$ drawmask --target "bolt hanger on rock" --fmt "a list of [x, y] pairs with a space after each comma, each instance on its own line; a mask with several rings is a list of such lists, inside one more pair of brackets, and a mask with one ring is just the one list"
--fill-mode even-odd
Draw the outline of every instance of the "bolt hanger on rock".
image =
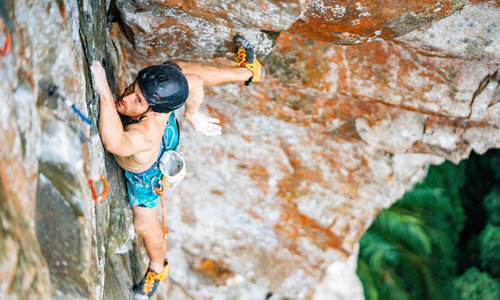
[[73, 110], [83, 121], [89, 125], [92, 125], [92, 121], [87, 117], [79, 110], [76, 108], [75, 104], [63, 96], [58, 92], [58, 88], [56, 86], [44, 83], [40, 83], [40, 87], [47, 91], [50, 95], [55, 95], [63, 100], [64, 103], [73, 109]]

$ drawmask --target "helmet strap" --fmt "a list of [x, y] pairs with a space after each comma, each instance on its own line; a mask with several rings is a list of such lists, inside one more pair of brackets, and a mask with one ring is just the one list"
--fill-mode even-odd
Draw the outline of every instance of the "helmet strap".
[[140, 123], [143, 119], [147, 117], [147, 115], [151, 110], [151, 108], [150, 108], [138, 118], [136, 119], [131, 119], [129, 116], [128, 121], [130, 123]]

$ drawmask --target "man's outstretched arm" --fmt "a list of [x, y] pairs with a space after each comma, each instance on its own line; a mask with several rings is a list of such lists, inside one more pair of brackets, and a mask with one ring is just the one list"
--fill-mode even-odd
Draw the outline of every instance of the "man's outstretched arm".
[[194, 74], [203, 78], [203, 86], [213, 86], [230, 83], [245, 82], [252, 76], [252, 72], [245, 68], [234, 66], [223, 65], [211, 62], [189, 61], [176, 59], [169, 61], [176, 63], [182, 70], [183, 74]]
[[204, 98], [204, 94], [203, 85], [204, 81], [202, 77], [196, 75], [188, 74], [185, 75], [188, 82], [189, 88], [189, 96], [185, 104], [185, 117], [190, 124], [196, 131], [208, 136], [220, 135], [222, 128], [214, 123], [219, 123], [219, 120], [214, 118], [210, 118], [204, 114], [197, 112]]
[[98, 124], [99, 131], [102, 142], [106, 150], [119, 156], [129, 156], [141, 151], [137, 145], [147, 146], [147, 140], [143, 133], [138, 130], [133, 130], [129, 132], [125, 132], [115, 105], [106, 77], [105, 71], [99, 62], [94, 60], [91, 69], [94, 78], [94, 82], [96, 89], [100, 96], [100, 110]]

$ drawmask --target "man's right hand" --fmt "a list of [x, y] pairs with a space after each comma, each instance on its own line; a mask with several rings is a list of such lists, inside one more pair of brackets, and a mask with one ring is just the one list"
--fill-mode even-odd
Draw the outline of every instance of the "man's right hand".
[[185, 117], [190, 124], [195, 130], [195, 131], [200, 133], [206, 136], [210, 136], [221, 135], [222, 126], [214, 124], [221, 122], [215, 118], [211, 118], [201, 113], [198, 112], [191, 117]]
[[94, 83], [96, 90], [102, 98], [103, 97], [112, 97], [106, 77], [106, 75], [105, 71], [99, 61], [95, 60], [92, 62], [91, 71], [94, 79]]

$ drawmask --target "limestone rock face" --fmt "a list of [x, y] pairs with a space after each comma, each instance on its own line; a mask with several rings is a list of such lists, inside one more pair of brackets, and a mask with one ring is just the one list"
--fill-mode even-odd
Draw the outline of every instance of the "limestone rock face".
[[[143, 272], [137, 262], [141, 256], [134, 251], [131, 208], [126, 203], [122, 171], [108, 154], [107, 160], [98, 138], [94, 117], [97, 107], [87, 106], [87, 99], [94, 98], [88, 76], [87, 59], [100, 59], [111, 63], [105, 52], [107, 40], [111, 41], [101, 25], [105, 11], [105, 3], [68, 1], [17, 1], [0, 4], [0, 43], [3, 48], [8, 33], [12, 40], [11, 51], [0, 58], [1, 92], [3, 99], [0, 109], [1, 120], [0, 131], [0, 180], [0, 299], [101, 299], [105, 296], [113, 295], [121, 299], [131, 298], [130, 288], [124, 282], [131, 282]], [[106, 200], [115, 200], [96, 205], [91, 196], [88, 179], [95, 177], [102, 173], [113, 184]], [[63, 96], [94, 121], [92, 127], [86, 124], [63, 102]], [[56, 93], [43, 89], [49, 85], [57, 89]], [[101, 193], [102, 183], [96, 182], [95, 189]], [[118, 280], [112, 281], [113, 273], [121, 274]], [[127, 258], [120, 258], [120, 253], [127, 253]], [[120, 263], [119, 272], [113, 269]], [[86, 37], [82, 40], [79, 31]], [[111, 70], [111, 78], [115, 76]]]
[[[359, 251], [359, 246], [357, 245], [354, 252], [352, 254], [345, 262], [335, 262], [327, 267], [324, 273], [324, 277], [317, 286], [313, 300], [344, 299], [357, 300], [361, 300], [365, 299], [364, 295], [362, 292], [363, 288], [361, 282], [357, 276], [356, 272], [358, 255]], [[332, 285], [333, 281], [337, 284]]]
[[500, 42], [498, 38], [500, 31], [500, 26], [498, 20], [499, 3], [495, 1], [491, 1], [483, 4], [469, 7], [452, 15], [449, 17], [438, 22], [435, 21], [427, 25], [425, 29], [418, 29], [401, 37], [396, 40], [427, 54], [441, 56], [456, 57], [471, 60], [489, 61], [493, 63], [500, 60], [499, 54]]
[[[58, 7], [56, 2], [17, 1], [6, 5], [7, 11], [0, 21], [3, 43], [8, 32], [12, 37], [12, 50], [5, 56], [0, 58], [2, 83], [0, 92], [3, 96], [1, 132], [1, 193], [0, 197], [2, 228], [0, 254], [1, 259], [0, 298], [7, 295], [36, 299], [51, 299], [51, 295], [63, 294], [69, 297], [94, 297], [97, 271], [96, 264], [95, 246], [90, 226], [92, 217], [91, 206], [84, 205], [84, 197], [89, 194], [81, 191], [84, 184], [82, 149], [78, 137], [78, 130], [74, 123], [76, 119], [57, 97], [49, 97], [39, 86], [42, 82], [60, 86], [59, 91], [76, 102], [82, 90], [80, 69], [73, 53], [73, 42], [62, 16], [65, 7]], [[67, 79], [59, 75], [67, 73], [74, 74]], [[75, 250], [73, 254], [65, 251], [69, 249]]]
[[489, 1], [487, 0], [444, 0], [409, 0], [404, 2], [397, 0], [378, 1], [368, 0], [353, 1], [311, 0], [306, 12], [289, 28], [288, 32], [313, 39], [341, 44], [356, 44], [383, 39], [388, 39], [403, 35], [423, 26], [433, 20], [437, 20], [447, 17], [469, 5]]
[[209, 59], [229, 55], [234, 49], [232, 38], [239, 32], [244, 34], [253, 44], [258, 45], [256, 51], [260, 54], [267, 54], [272, 50], [277, 34], [265, 33], [253, 27], [231, 26], [225, 26], [225, 24], [212, 23], [201, 17], [191, 15], [177, 9], [154, 2], [139, 1], [117, 0], [116, 3], [120, 11], [123, 26], [128, 38], [133, 44], [135, 50], [158, 63], [162, 63], [169, 59], [177, 58], [188, 59]]
[[[390, 41], [371, 43], [350, 47], [332, 45], [282, 33], [272, 53], [262, 59], [270, 75], [266, 81], [249, 88], [237, 84], [207, 89], [205, 112], [222, 120], [224, 135], [209, 140], [192, 132], [186, 123], [182, 123], [184, 135], [180, 148], [189, 165], [186, 181], [172, 193], [172, 202], [167, 205], [168, 226], [171, 233], [169, 252], [179, 259], [172, 261], [172, 278], [176, 284], [169, 294], [175, 298], [200, 298], [208, 294], [219, 296], [254, 291], [256, 296], [264, 293], [254, 285], [267, 286], [276, 298], [308, 299], [320, 291], [311, 289], [312, 283], [319, 280], [318, 274], [310, 270], [325, 268], [330, 260], [345, 259], [362, 232], [367, 228], [380, 208], [386, 207], [426, 175], [427, 165], [441, 163], [445, 158], [457, 162], [467, 157], [472, 149], [480, 152], [499, 145], [497, 121], [479, 113], [479, 103], [496, 103], [499, 91], [495, 74], [500, 66], [488, 60], [477, 60], [474, 55], [427, 56], [425, 52]], [[464, 14], [470, 13], [470, 9], [495, 10], [488, 3], [463, 9]], [[489, 84], [483, 91], [479, 87], [486, 78]], [[339, 291], [321, 291], [322, 295], [332, 295]], [[252, 247], [241, 246], [247, 238]], [[444, 19], [433, 24], [440, 27]]]
[[[432, 21], [448, 17], [464, 8], [484, 2], [490, 2], [492, 6], [499, 6], [495, 1], [481, 0], [425, 0], [414, 0], [402, 2], [397, 0], [380, 1], [366, 0], [355, 1], [305, 0], [288, 1], [266, 0], [246, 2], [193, 0], [189, 1], [167, 0], [143, 1], [117, 0], [117, 5], [121, 13], [123, 26], [136, 51], [149, 57], [158, 62], [171, 58], [194, 58], [203, 59], [226, 55], [232, 52], [231, 38], [238, 32], [242, 32], [255, 44], [259, 45], [257, 51], [261, 54], [268, 54], [277, 37], [257, 31], [284, 31], [312, 39], [346, 45], [390, 39], [401, 36], [425, 25]], [[443, 33], [461, 47], [474, 42], [473, 34], [467, 33], [471, 40], [464, 42], [465, 36], [457, 39], [452, 34]], [[481, 26], [489, 26], [484, 23], [493, 23], [494, 19], [488, 19], [490, 12], [476, 19], [485, 20]], [[465, 20], [459, 24], [463, 27], [470, 27], [469, 23]], [[489, 38], [477, 37], [478, 41], [489, 42]], [[494, 25], [490, 25], [487, 35], [492, 35]], [[444, 39], [436, 37], [435, 42], [443, 43]], [[454, 30], [452, 25], [448, 30]], [[430, 35], [436, 35], [429, 30]], [[496, 45], [490, 45], [493, 50]]]
[[[9, 34], [12, 38], [11, 52], [0, 58], [0, 91], [4, 99], [0, 108], [0, 299], [132, 299], [132, 287], [143, 275], [148, 262], [143, 245], [134, 233], [132, 208], [128, 205], [123, 172], [103, 148], [97, 133], [99, 103], [88, 68], [93, 59], [100, 60], [106, 68], [110, 88], [118, 95], [134, 78], [134, 74], [147, 65], [171, 59], [205, 59], [218, 57], [216, 63], [229, 64], [226, 58], [232, 56], [232, 37], [239, 31], [255, 44], [268, 75], [265, 81], [249, 86], [234, 84], [207, 88], [201, 111], [221, 120], [223, 135], [208, 138], [195, 133], [181, 116], [181, 148], [188, 165], [186, 179], [166, 196], [165, 211], [169, 233], [170, 289], [160, 284], [158, 299], [269, 299], [362, 299], [362, 288], [355, 277], [356, 244], [381, 208], [388, 207], [426, 175], [428, 166], [448, 159], [457, 162], [467, 157], [472, 150], [481, 153], [500, 144], [499, 33], [494, 21], [500, 19], [500, 9], [496, 1], [411, 1], [378, 5], [376, 1], [252, 1], [160, 1], [16, 0], [10, 3], [0, 2], [0, 48]], [[89, 127], [55, 94], [44, 90], [46, 83], [58, 87], [58, 92], [94, 121]], [[98, 194], [104, 189], [98, 175], [103, 174], [111, 186], [108, 196], [100, 203], [94, 203], [88, 181], [93, 178]], [[352, 46], [336, 45], [299, 36], [294, 33], [336, 43], [356, 43], [376, 39], [399, 38]], [[262, 30], [283, 31], [279, 35]]]
[[257, 28], [262, 30], [275, 31], [280, 31], [288, 29], [299, 17], [306, 10], [308, 1], [304, 0], [294, 0], [290, 1], [274, 0], [242, 1], [231, 1], [227, 0], [213, 1], [187, 0], [189, 1], [169, 0], [156, 0], [155, 2], [162, 3], [197, 17], [201, 17], [206, 20], [212, 23], [232, 28], [242, 27], [251, 28]]

